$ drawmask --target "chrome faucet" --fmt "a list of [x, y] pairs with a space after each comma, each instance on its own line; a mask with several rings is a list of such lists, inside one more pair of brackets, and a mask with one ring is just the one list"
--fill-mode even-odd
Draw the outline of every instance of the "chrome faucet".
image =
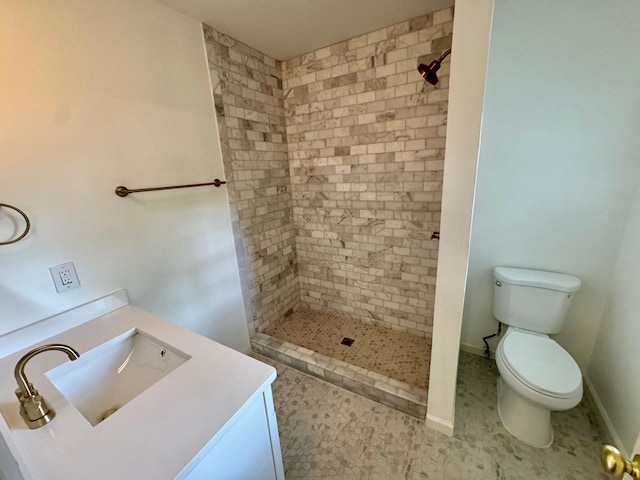
[[33, 349], [23, 356], [17, 363], [14, 372], [18, 387], [15, 392], [20, 404], [20, 413], [25, 422], [30, 429], [35, 429], [43, 426], [51, 421], [55, 415], [53, 408], [49, 407], [45, 400], [27, 379], [24, 370], [27, 362], [35, 356], [45, 351], [56, 350], [66, 353], [71, 361], [77, 360], [80, 356], [75, 349], [63, 344], [46, 344]]

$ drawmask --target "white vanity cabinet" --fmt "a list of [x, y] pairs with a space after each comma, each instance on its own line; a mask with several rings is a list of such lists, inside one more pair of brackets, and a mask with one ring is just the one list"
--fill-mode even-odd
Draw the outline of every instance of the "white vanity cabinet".
[[[0, 478], [35, 480], [136, 480], [140, 479], [169, 480], [284, 480], [284, 473], [271, 387], [277, 375], [274, 368], [130, 305], [124, 290], [0, 337]], [[105, 358], [113, 345], [121, 347], [139, 334], [160, 345], [159, 359], [177, 352], [184, 359], [177, 366], [122, 404], [109, 416], [92, 421], [87, 408], [106, 408], [100, 402], [117, 394], [118, 386], [109, 387], [109, 395], [94, 395], [86, 405], [60, 384], [62, 376], [77, 373], [71, 385], [85, 394], [102, 391], [115, 374], [109, 369], [106, 374], [91, 366], [90, 362]], [[41, 428], [29, 430], [18, 413], [19, 405], [14, 393], [16, 386], [13, 370], [20, 357], [37, 345], [59, 343], [71, 346], [80, 353], [80, 358], [70, 363], [64, 354], [48, 352], [34, 357], [27, 367], [29, 379], [56, 412], [55, 419]], [[121, 368], [143, 359], [141, 365], [157, 366], [155, 361], [145, 363], [148, 355], [132, 347], [124, 351], [126, 358]], [[80, 375], [88, 370], [91, 375]]]
[[227, 432], [207, 451], [203, 450], [203, 458], [197, 458], [182, 472], [187, 480], [207, 480], [214, 479], [237, 480], [284, 480], [284, 474], [273, 401], [270, 387], [252, 399], [238, 413], [237, 418], [232, 419]]

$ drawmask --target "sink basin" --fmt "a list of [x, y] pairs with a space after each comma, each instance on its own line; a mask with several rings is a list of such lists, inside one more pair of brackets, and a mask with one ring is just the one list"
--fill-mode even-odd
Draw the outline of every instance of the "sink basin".
[[94, 427], [188, 360], [190, 356], [172, 347], [137, 329], [132, 329], [81, 355], [79, 359], [73, 362], [65, 362], [45, 374], [56, 387]]

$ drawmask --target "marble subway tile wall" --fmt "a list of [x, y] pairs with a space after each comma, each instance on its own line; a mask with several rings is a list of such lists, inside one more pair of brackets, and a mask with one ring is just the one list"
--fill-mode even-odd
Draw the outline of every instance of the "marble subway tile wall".
[[204, 32], [217, 117], [232, 217], [232, 223], [247, 319], [250, 335], [263, 331], [299, 303], [299, 285], [296, 259], [295, 240], [284, 115], [281, 63], [268, 56], [204, 25]]
[[438, 73], [441, 82], [435, 87], [426, 84], [416, 70], [418, 63], [427, 63], [451, 46], [453, 10], [444, 9], [319, 49], [283, 62], [284, 102], [299, 272], [301, 302], [311, 308], [342, 313], [369, 322], [427, 337], [431, 337], [438, 247], [438, 241], [430, 238], [439, 229], [448, 95], [448, 58]]

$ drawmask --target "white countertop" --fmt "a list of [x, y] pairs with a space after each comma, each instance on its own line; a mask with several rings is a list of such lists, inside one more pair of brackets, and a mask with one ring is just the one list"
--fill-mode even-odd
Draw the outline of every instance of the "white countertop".
[[[195, 456], [199, 457], [216, 443], [229, 427], [229, 422], [243, 405], [270, 385], [277, 375], [274, 368], [135, 307], [122, 303], [123, 292], [117, 292], [118, 298], [105, 297], [109, 305], [116, 310], [83, 323], [77, 311], [70, 311], [0, 338], [0, 432], [27, 479], [162, 479], [179, 478], [188, 473], [185, 469]], [[19, 413], [19, 404], [14, 393], [17, 387], [13, 372], [18, 359], [32, 348], [45, 343], [64, 343], [74, 348], [81, 354], [133, 328], [137, 328], [188, 354], [191, 358], [118, 410], [115, 414], [94, 426], [60, 393], [43, 373], [69, 360], [62, 352], [46, 352], [35, 357], [27, 364], [26, 375], [57, 413], [50, 424], [35, 430], [28, 429]], [[98, 311], [88, 304], [82, 307], [87, 315]]]

